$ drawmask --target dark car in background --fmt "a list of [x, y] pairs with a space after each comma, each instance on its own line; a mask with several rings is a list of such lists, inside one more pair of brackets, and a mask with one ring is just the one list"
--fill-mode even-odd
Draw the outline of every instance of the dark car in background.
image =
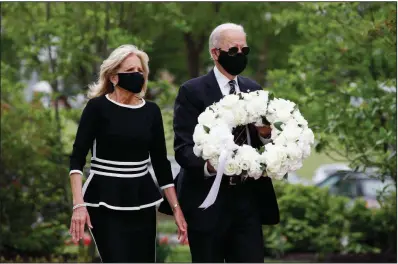
[[348, 197], [352, 199], [363, 198], [366, 202], [367, 208], [379, 208], [380, 206], [379, 201], [378, 203], [377, 198], [381, 191], [385, 190], [383, 191], [386, 193], [396, 190], [396, 186], [394, 181], [392, 179], [388, 178], [383, 181], [377, 178], [372, 177], [370, 173], [357, 172], [348, 170], [343, 170], [335, 172], [322, 181], [315, 185], [319, 187], [324, 187], [329, 189], [329, 193], [333, 195], [339, 195]]

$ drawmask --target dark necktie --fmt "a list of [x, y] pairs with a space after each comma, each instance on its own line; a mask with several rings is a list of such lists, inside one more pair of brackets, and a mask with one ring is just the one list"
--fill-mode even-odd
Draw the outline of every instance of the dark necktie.
[[236, 82], [235, 80], [230, 80], [228, 83], [230, 87], [230, 91], [229, 94], [235, 94], [236, 92], [235, 86]]
[[[234, 136], [234, 140], [237, 145], [241, 146], [247, 142], [247, 139], [246, 126], [237, 126], [232, 132]], [[236, 92], [236, 88], [235, 90], [236, 81], [234, 80], [232, 80], [228, 82], [228, 83], [230, 87], [230, 91], [229, 94], [235, 94]]]

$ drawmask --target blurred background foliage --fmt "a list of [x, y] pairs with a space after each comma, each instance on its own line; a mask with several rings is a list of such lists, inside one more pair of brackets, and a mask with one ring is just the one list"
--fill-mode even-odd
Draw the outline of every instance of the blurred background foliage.
[[[304, 163], [304, 168], [297, 173], [310, 179], [314, 169], [324, 162], [334, 160], [342, 161], [357, 169], [378, 168], [380, 180], [390, 175], [396, 183], [397, 166], [396, 145], [397, 126], [396, 117], [396, 15], [396, 3], [386, 2], [301, 3], [297, 2], [81, 2], [2, 2], [1, 7], [1, 134], [0, 184], [0, 261], [83, 261], [92, 261], [95, 251], [93, 243], [77, 246], [78, 250], [69, 250], [67, 230], [70, 219], [71, 198], [68, 175], [68, 160], [82, 107], [68, 107], [64, 100], [74, 99], [87, 92], [87, 85], [95, 80], [102, 62], [112, 50], [122, 44], [131, 43], [145, 50], [150, 58], [150, 78], [148, 100], [156, 101], [162, 108], [169, 155], [173, 155], [173, 138], [172, 121], [174, 100], [180, 83], [208, 72], [213, 65], [208, 50], [208, 38], [212, 29], [220, 23], [232, 22], [244, 25], [251, 50], [248, 67], [243, 74], [255, 80], [276, 95], [296, 102], [316, 135], [315, 153]], [[313, 186], [299, 187], [277, 182], [278, 199], [281, 209], [282, 224], [274, 227], [264, 227], [267, 257], [280, 258], [290, 253], [315, 253], [318, 260], [327, 259], [328, 254], [396, 253], [396, 196], [387, 197], [379, 210], [369, 209], [362, 200], [347, 204], [346, 198], [330, 196], [327, 192]], [[159, 241], [158, 262], [190, 261], [187, 246], [170, 247]], [[34, 92], [28, 101], [25, 94], [31, 85], [32, 76], [38, 76], [37, 80], [48, 82], [52, 89], [49, 107], [44, 107], [42, 103], [43, 94]], [[169, 224], [161, 219], [158, 232], [176, 232]]]

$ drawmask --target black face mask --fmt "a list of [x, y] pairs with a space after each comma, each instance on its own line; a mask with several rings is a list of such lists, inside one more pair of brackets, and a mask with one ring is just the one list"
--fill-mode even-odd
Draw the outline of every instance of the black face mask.
[[238, 53], [234, 56], [229, 56], [227, 51], [220, 50], [220, 54], [218, 58], [218, 61], [223, 68], [230, 74], [234, 76], [235, 76], [241, 73], [246, 67], [248, 61], [247, 56], [242, 53]]
[[136, 94], [141, 92], [145, 81], [143, 74], [142, 74], [138, 72], [134, 72], [130, 73], [118, 73], [119, 82], [116, 84], [120, 87], [126, 90]]

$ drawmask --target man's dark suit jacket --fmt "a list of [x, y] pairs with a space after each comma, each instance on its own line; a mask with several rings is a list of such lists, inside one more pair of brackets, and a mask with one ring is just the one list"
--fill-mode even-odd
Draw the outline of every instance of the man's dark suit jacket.
[[[222, 210], [220, 210], [220, 202], [218, 198], [213, 205], [206, 209], [201, 209], [197, 207], [204, 201], [213, 183], [215, 177], [208, 178], [204, 176], [204, 172], [205, 160], [196, 156], [193, 152], [193, 135], [198, 117], [208, 106], [220, 100], [223, 96], [212, 69], [208, 74], [189, 80], [180, 87], [178, 95], [175, 102], [174, 111], [174, 126], [175, 138], [174, 142], [175, 158], [181, 169], [175, 180], [176, 189], [179, 202], [190, 228], [201, 229], [208, 229], [214, 226], [214, 221]], [[279, 223], [279, 210], [272, 182], [269, 177], [262, 177], [257, 180], [250, 180], [246, 181], [254, 198], [263, 225], [273, 225]], [[262, 89], [259, 84], [245, 77], [238, 76], [238, 84], [241, 92], [248, 92]], [[166, 214], [172, 215], [172, 211], [166, 200], [159, 206], [159, 211]], [[260, 142], [257, 135], [251, 134], [252, 142]]]

